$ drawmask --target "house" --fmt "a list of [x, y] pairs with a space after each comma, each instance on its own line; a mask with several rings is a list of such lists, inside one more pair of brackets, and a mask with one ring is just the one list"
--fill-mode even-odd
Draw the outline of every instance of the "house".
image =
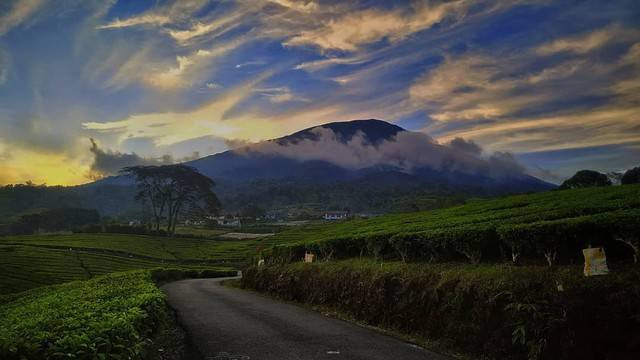
[[216, 222], [218, 226], [236, 227], [240, 227], [241, 225], [241, 221], [239, 217], [238, 216], [228, 215], [223, 215], [225, 216], [210, 217], [208, 218], [212, 221]]
[[343, 220], [348, 218], [349, 214], [349, 212], [345, 211], [328, 211], [324, 213], [323, 219], [328, 220]]
[[189, 226], [199, 226], [206, 225], [206, 221], [204, 220], [196, 220], [188, 219], [184, 221], [184, 225]]

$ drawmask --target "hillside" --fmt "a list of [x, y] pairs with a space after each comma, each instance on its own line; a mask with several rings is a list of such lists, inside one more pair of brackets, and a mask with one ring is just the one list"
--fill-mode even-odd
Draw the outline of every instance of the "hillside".
[[[429, 252], [445, 245], [444, 253], [456, 253], [463, 258], [467, 257], [464, 249], [455, 249], [459, 246], [483, 246], [484, 255], [495, 257], [499, 246], [507, 246], [500, 239], [509, 235], [510, 231], [521, 230], [529, 234], [549, 227], [580, 222], [599, 221], [608, 226], [631, 224], [640, 224], [640, 185], [626, 185], [624, 186], [590, 188], [511, 196], [497, 199], [473, 201], [464, 205], [426, 212], [387, 215], [364, 220], [353, 220], [325, 226], [313, 226], [293, 229], [277, 234], [272, 241], [283, 245], [276, 247], [275, 255], [284, 257], [299, 256], [306, 249], [313, 249], [322, 255], [336, 257], [349, 257], [372, 252], [392, 257], [398, 256], [393, 248], [393, 240], [406, 239], [418, 257], [447, 255]], [[593, 227], [583, 231], [577, 228], [565, 230], [576, 234], [569, 234], [585, 248], [592, 241], [594, 246], [612, 235], [599, 233]], [[555, 229], [555, 240], [562, 241], [562, 229]], [[531, 239], [532, 243], [544, 239], [546, 234], [541, 233]], [[540, 251], [529, 247], [522, 250], [533, 252]], [[571, 257], [581, 257], [581, 253], [574, 253]]]
[[[372, 213], [402, 212], [431, 209], [461, 203], [464, 199], [549, 190], [553, 185], [526, 174], [523, 168], [510, 156], [503, 154], [484, 154], [476, 144], [462, 140], [449, 144], [439, 144], [423, 133], [409, 131], [381, 120], [371, 119], [329, 123], [313, 127], [279, 138], [243, 146], [186, 163], [213, 179], [217, 184], [215, 191], [221, 200], [225, 212], [237, 212], [250, 205], [267, 210], [282, 210], [293, 209], [319, 213], [323, 211], [350, 208], [353, 212]], [[117, 215], [136, 216], [141, 209], [133, 200], [135, 190], [132, 180], [122, 176], [113, 176], [88, 184], [75, 187], [61, 187], [30, 189], [25, 187], [0, 189], [0, 216], [47, 209], [53, 206], [96, 208], [102, 215], [113, 216]]]
[[[640, 302], [640, 269], [637, 262], [640, 242], [640, 184], [549, 192], [475, 201], [459, 206], [433, 211], [381, 216], [376, 218], [294, 229], [277, 234], [273, 240], [280, 244], [264, 254], [265, 265], [253, 266], [243, 271], [242, 286], [283, 300], [299, 302], [327, 313], [392, 332], [433, 350], [465, 354], [467, 358], [524, 359], [636, 359], [640, 353], [637, 338], [640, 328], [637, 316]], [[604, 246], [608, 275], [584, 276], [583, 248]], [[313, 264], [302, 261], [307, 251], [315, 255]]]

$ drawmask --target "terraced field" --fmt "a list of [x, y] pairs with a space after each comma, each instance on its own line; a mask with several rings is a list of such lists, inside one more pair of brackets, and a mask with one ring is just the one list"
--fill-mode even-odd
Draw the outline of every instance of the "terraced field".
[[250, 239], [221, 239], [173, 238], [154, 236], [119, 234], [74, 234], [70, 235], [48, 235], [12, 236], [0, 238], [0, 245], [40, 245], [54, 247], [81, 249], [99, 249], [159, 259], [172, 260], [214, 260], [243, 261], [249, 256], [255, 253], [259, 249], [269, 246], [274, 243], [269, 237]]
[[[0, 294], [14, 293], [45, 285], [56, 284], [76, 280], [85, 280], [102, 274], [138, 269], [143, 269], [167, 266], [175, 267], [180, 266], [159, 260], [153, 261], [139, 258], [87, 252], [75, 250], [67, 250], [18, 245], [0, 245]], [[225, 270], [230, 268], [222, 266], [199, 265], [189, 264], [187, 268], [204, 269], [218, 269]]]
[[229, 239], [199, 239], [117, 234], [74, 234], [70, 235], [47, 235], [15, 236], [0, 238], [0, 294], [14, 293], [45, 285], [56, 284], [74, 280], [83, 280], [104, 274], [123, 271], [167, 266], [194, 269], [218, 269], [225, 270], [245, 261], [260, 249], [271, 245], [270, 238], [241, 240]]

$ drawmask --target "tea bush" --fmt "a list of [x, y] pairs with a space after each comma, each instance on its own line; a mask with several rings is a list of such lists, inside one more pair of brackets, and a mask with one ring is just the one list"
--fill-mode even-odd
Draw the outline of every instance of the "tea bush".
[[423, 339], [441, 346], [436, 350], [457, 350], [475, 357], [506, 359], [571, 359], [638, 358], [640, 351], [640, 268], [632, 265], [603, 277], [584, 278], [581, 266], [564, 266], [560, 267], [449, 263], [426, 264], [382, 263], [368, 258], [307, 264], [300, 263], [249, 268], [243, 272], [242, 286], [289, 300], [322, 307], [323, 311], [335, 311], [359, 321]]
[[29, 291], [0, 298], [0, 358], [8, 360], [18, 359], [143, 359], [156, 327], [166, 316], [165, 296], [155, 283], [187, 277], [213, 277], [235, 275], [235, 271], [210, 271], [175, 269], [157, 269], [115, 273], [90, 279], [34, 289]]
[[358, 219], [324, 226], [315, 225], [284, 231], [273, 237], [274, 246], [268, 253], [267, 263], [285, 263], [300, 259], [306, 250], [313, 252], [322, 260], [347, 258], [364, 255], [380, 259], [394, 259], [428, 261], [466, 260], [473, 263], [510, 258], [516, 262], [521, 258], [553, 264], [557, 262], [569, 263], [581, 254], [581, 248], [590, 245], [617, 248], [619, 243], [627, 244], [627, 258], [638, 257], [640, 225], [640, 184], [604, 188], [591, 188], [521, 195], [491, 200], [475, 201], [465, 205], [426, 212], [388, 215], [365, 220]]

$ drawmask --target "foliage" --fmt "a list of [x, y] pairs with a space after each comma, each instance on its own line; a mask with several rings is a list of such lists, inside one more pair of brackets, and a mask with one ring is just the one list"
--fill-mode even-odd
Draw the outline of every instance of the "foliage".
[[[0, 305], [0, 358], [9, 360], [16, 359], [143, 359], [155, 328], [166, 315], [165, 296], [153, 281], [204, 275], [199, 272], [186, 272], [179, 270], [161, 269], [152, 271], [137, 271], [112, 274], [85, 281], [76, 281], [64, 284], [36, 289], [18, 295]], [[228, 272], [208, 272], [205, 276], [227, 276]]]
[[97, 211], [93, 209], [75, 208], [56, 208], [58, 209], [47, 210], [39, 213], [27, 214], [21, 216], [12, 223], [7, 226], [5, 232], [12, 234], [31, 234], [42, 231], [46, 231], [51, 232], [64, 230], [69, 231], [75, 228], [99, 223], [100, 217]]
[[[26, 290], [41, 286], [61, 283], [76, 280], [84, 280], [101, 275], [116, 272], [139, 269], [147, 269], [168, 265], [160, 259], [149, 259], [127, 256], [123, 254], [104, 253], [83, 251], [76, 248], [72, 249], [48, 248], [35, 246], [13, 245], [4, 245], [0, 244], [0, 294], [12, 293]], [[224, 270], [229, 269], [229, 265], [193, 264], [174, 264], [173, 266], [186, 268]]]
[[591, 170], [580, 170], [570, 178], [562, 183], [559, 189], [563, 190], [567, 189], [571, 189], [587, 187], [600, 186], [608, 186], [612, 185], [612, 184], [608, 177], [604, 174]]
[[575, 358], [588, 359], [609, 358], [611, 352], [629, 353], [640, 351], [633, 338], [640, 330], [640, 269], [636, 267], [622, 268], [606, 277], [584, 278], [581, 266], [554, 267], [448, 263], [429, 264], [381, 263], [372, 259], [352, 259], [348, 260], [307, 264], [299, 262], [293, 264], [252, 267], [243, 272], [242, 287], [264, 292], [288, 300], [306, 303], [339, 313], [367, 324], [390, 329], [467, 353], [474, 357], [510, 359], [535, 358]]
[[636, 184], [640, 183], [640, 167], [635, 167], [635, 168], [627, 170], [624, 174], [621, 179], [621, 182], [623, 185], [628, 184]]
[[82, 233], [76, 234], [12, 236], [0, 237], [0, 244], [34, 245], [53, 247], [64, 249], [72, 248], [78, 250], [103, 250], [115, 255], [126, 256], [132, 255], [153, 258], [157, 260], [191, 260], [242, 261], [255, 253], [258, 247], [269, 247], [274, 244], [273, 236], [248, 239], [207, 238], [187, 237], [183, 238], [177, 237], [125, 234], [98, 234]]
[[571, 262], [582, 256], [581, 249], [588, 246], [604, 246], [608, 254], [610, 249], [617, 248], [617, 242], [623, 242], [629, 245], [627, 255], [621, 254], [622, 259], [630, 258], [640, 232], [640, 185], [591, 188], [513, 196], [500, 199], [476, 201], [460, 206], [426, 212], [388, 215], [367, 219], [357, 219], [330, 225], [312, 224], [308, 226], [283, 231], [275, 235], [272, 240], [277, 245], [272, 249], [270, 262], [277, 263], [290, 261], [297, 258], [307, 250], [313, 251], [321, 243], [333, 248], [323, 250], [331, 253], [333, 258], [342, 259], [366, 254], [381, 259], [403, 259], [407, 261], [442, 261], [466, 259], [471, 262], [499, 260], [503, 257], [510, 257], [513, 262], [518, 263], [523, 259], [544, 261], [548, 264]]
[[166, 220], [167, 233], [171, 234], [175, 233], [175, 229], [180, 215], [188, 214], [192, 216], [202, 217], [208, 214], [216, 214], [220, 207], [219, 201], [212, 189], [215, 184], [213, 180], [202, 174], [195, 168], [180, 164], [175, 165], [151, 166], [136, 166], [124, 168], [121, 173], [134, 177], [139, 190], [136, 198], [151, 208], [156, 231], [160, 230], [161, 223]]

